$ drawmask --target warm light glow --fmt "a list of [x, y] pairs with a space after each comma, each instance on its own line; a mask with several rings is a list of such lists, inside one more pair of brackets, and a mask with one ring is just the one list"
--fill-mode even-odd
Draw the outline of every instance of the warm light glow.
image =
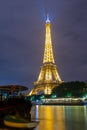
[[45, 42], [45, 47], [44, 54], [43, 63], [48, 63], [49, 62], [54, 63], [54, 60], [52, 46], [51, 35], [51, 31], [50, 26], [51, 26], [50, 22], [47, 22], [49, 20], [46, 20], [46, 31]]
[[34, 84], [36, 93], [39, 93], [39, 91], [44, 90], [42, 91], [46, 94], [51, 94], [52, 90], [54, 87], [59, 85], [62, 81], [58, 73], [57, 68], [55, 64], [53, 52], [53, 50], [51, 36], [51, 23], [49, 19], [49, 16], [47, 16], [46, 24], [46, 28], [45, 41], [44, 55], [43, 58], [43, 65], [41, 67], [40, 73], [38, 79]]
[[47, 69], [46, 72], [45, 76], [45, 80], [50, 81], [48, 80], [52, 80], [52, 75], [51, 70]]
[[47, 85], [45, 88], [44, 93], [47, 94], [51, 94], [51, 89], [50, 85]]

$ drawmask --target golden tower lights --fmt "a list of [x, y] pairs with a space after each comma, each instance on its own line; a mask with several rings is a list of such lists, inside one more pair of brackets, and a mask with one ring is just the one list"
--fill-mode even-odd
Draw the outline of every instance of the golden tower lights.
[[47, 16], [46, 25], [45, 23], [46, 27], [45, 40], [45, 47], [44, 51], [43, 64], [41, 67], [40, 73], [38, 78], [36, 82], [34, 82], [34, 88], [32, 92], [35, 94], [39, 93], [40, 91], [44, 91], [45, 94], [51, 94], [52, 90], [54, 87], [59, 85], [62, 81], [58, 73], [57, 68], [55, 64], [53, 52], [53, 50], [51, 36], [51, 23], [49, 19], [49, 16]]

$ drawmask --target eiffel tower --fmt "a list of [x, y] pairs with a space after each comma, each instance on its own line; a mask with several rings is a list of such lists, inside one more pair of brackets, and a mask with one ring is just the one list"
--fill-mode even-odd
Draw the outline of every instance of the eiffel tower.
[[40, 73], [38, 78], [36, 82], [34, 82], [34, 87], [31, 93], [32, 94], [37, 94], [41, 92], [41, 91], [45, 94], [51, 94], [52, 90], [54, 87], [59, 85], [62, 81], [58, 73], [57, 68], [55, 64], [53, 52], [53, 50], [51, 38], [51, 23], [49, 19], [49, 16], [47, 16], [46, 25], [45, 23], [46, 27], [45, 42], [45, 47], [44, 51], [43, 64], [41, 67]]

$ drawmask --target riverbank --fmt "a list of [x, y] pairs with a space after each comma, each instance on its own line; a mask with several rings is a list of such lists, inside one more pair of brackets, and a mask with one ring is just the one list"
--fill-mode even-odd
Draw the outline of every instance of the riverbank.
[[48, 98], [44, 99], [40, 100], [42, 101], [33, 102], [34, 106], [35, 104], [38, 105], [71, 105], [69, 106], [76, 105], [87, 105], [87, 101], [85, 100], [83, 99], [85, 98], [57, 98], [53, 99], [51, 98]]

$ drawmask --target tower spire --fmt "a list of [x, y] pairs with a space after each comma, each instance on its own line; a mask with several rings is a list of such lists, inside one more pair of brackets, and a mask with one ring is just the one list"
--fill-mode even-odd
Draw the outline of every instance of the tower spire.
[[46, 22], [47, 24], [47, 22], [50, 23], [49, 16], [48, 12], [47, 14], [47, 17]]
[[43, 63], [56, 63], [54, 62], [53, 51], [52, 46], [51, 33], [51, 23], [49, 19], [49, 15], [47, 14], [46, 24], [46, 28], [45, 41], [45, 47], [44, 54]]

